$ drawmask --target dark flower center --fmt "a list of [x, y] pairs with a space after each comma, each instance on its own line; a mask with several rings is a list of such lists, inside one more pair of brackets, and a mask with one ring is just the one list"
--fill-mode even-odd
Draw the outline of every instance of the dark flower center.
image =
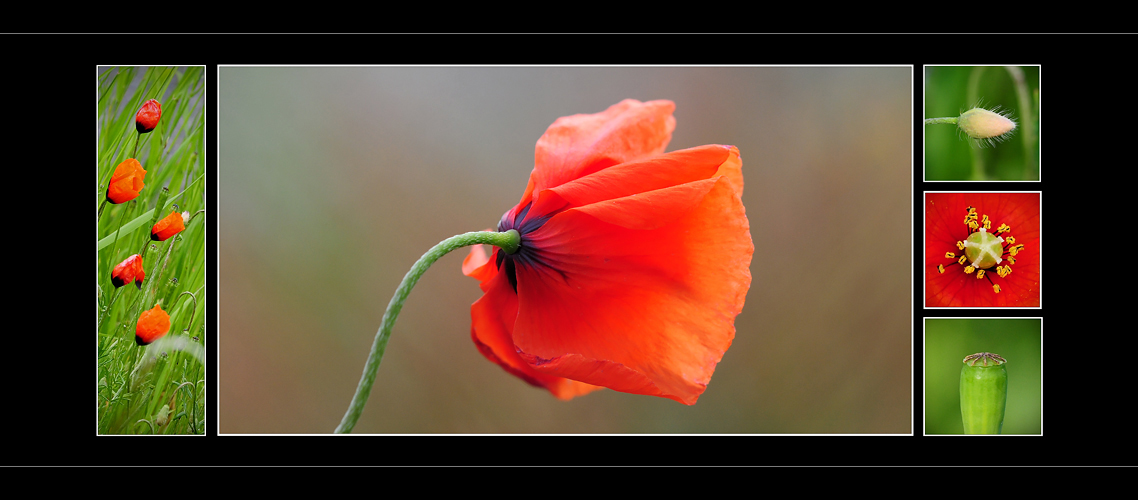
[[[506, 274], [513, 289], [517, 293], [517, 285], [516, 266], [534, 267], [541, 266], [552, 269], [547, 262], [543, 259], [538, 251], [527, 239], [527, 234], [541, 228], [548, 220], [562, 210], [539, 216], [527, 217], [529, 211], [532, 206], [532, 201], [511, 218], [508, 212], [504, 214], [498, 225], [497, 232], [505, 232], [513, 229], [518, 231], [520, 238], [520, 243], [517, 251], [511, 255], [500, 249], [497, 250], [496, 265], [499, 270]], [[558, 271], [563, 277], [565, 273]]]

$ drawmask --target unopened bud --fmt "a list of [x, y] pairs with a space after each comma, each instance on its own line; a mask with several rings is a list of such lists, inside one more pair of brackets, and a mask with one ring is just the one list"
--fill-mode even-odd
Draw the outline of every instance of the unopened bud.
[[998, 140], [999, 137], [1011, 132], [1016, 128], [1016, 123], [1003, 114], [981, 108], [973, 108], [960, 115], [957, 122], [958, 127], [966, 134], [973, 139], [991, 139]]
[[148, 133], [155, 129], [161, 117], [161, 105], [156, 99], [150, 99], [143, 103], [136, 115], [136, 130], [140, 133]]

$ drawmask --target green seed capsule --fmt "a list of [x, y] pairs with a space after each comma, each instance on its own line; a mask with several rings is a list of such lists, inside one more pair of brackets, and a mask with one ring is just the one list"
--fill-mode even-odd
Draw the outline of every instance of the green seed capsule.
[[964, 357], [960, 381], [960, 400], [962, 420], [965, 434], [997, 434], [1001, 432], [1005, 412], [1007, 393], [1007, 379], [1006, 360], [995, 353], [983, 352]]

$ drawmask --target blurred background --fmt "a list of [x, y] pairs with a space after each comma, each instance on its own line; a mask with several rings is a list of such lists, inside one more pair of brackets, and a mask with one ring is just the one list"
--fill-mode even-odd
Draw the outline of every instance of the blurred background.
[[219, 265], [220, 433], [330, 433], [339, 422], [353, 394], [386, 305], [407, 270], [430, 246], [457, 233], [490, 228], [518, 201], [527, 183], [537, 139], [558, 116], [599, 112], [625, 98], [674, 100], [677, 125], [668, 151], [715, 143], [739, 147], [746, 184], [744, 199], [755, 245], [752, 286], [736, 323], [737, 335], [697, 405], [603, 390], [565, 402], [510, 375], [478, 353], [470, 338], [470, 305], [482, 295], [477, 281], [460, 273], [465, 250], [446, 255], [429, 270], [411, 294], [395, 326], [373, 392], [354, 433], [912, 433], [912, 69], [908, 67], [785, 68], [433, 67], [220, 67], [219, 72]]
[[[955, 125], [944, 124], [924, 125], [925, 157], [925, 179], [932, 181], [955, 180], [1040, 180], [1040, 66], [924, 66], [924, 118], [955, 117], [976, 106], [991, 110], [998, 108], [1017, 123], [1017, 129], [1005, 140], [993, 146], [975, 147]], [[1016, 83], [1022, 77], [1022, 86]]]
[[1042, 434], [1042, 319], [925, 319], [925, 434], [963, 434], [959, 394], [960, 373], [965, 356], [982, 352], [995, 353], [1007, 359], [1008, 381], [1008, 393], [1002, 434]]

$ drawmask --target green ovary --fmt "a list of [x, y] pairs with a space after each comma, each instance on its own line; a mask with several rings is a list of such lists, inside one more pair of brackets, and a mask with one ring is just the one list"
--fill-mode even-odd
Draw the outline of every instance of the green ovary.
[[1007, 370], [1004, 364], [989, 366], [970, 366], [966, 363], [962, 368], [960, 382], [960, 399], [962, 420], [965, 434], [1001, 434], [1005, 411], [1007, 394]]
[[1003, 239], [982, 229], [979, 231], [971, 234], [964, 242], [965, 247], [964, 251], [967, 258], [972, 264], [973, 267], [980, 269], [989, 269], [1002, 261], [1003, 245], [1002, 247]]

